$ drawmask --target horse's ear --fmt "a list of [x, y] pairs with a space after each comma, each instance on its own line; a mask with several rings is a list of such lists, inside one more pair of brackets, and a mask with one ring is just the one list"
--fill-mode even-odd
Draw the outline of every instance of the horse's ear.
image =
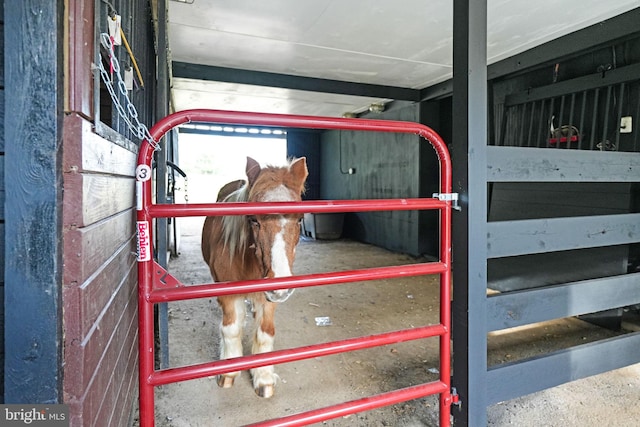
[[246, 172], [249, 187], [252, 187], [256, 180], [261, 170], [259, 163], [251, 157], [247, 157]]
[[291, 163], [290, 168], [292, 175], [297, 183], [299, 184], [301, 193], [304, 189], [304, 184], [306, 179], [308, 175], [308, 171], [306, 163], [306, 157], [302, 157], [297, 159]]

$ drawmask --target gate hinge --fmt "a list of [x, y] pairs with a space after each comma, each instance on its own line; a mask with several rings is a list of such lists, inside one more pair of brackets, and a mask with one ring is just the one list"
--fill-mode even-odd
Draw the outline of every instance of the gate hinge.
[[460, 411], [461, 409], [462, 403], [459, 398], [456, 387], [452, 387], [451, 392], [451, 404], [452, 406], [456, 406]]
[[461, 210], [461, 208], [458, 203], [458, 193], [433, 193], [432, 197], [437, 198], [441, 201], [451, 201], [452, 203], [452, 208], [456, 210]]

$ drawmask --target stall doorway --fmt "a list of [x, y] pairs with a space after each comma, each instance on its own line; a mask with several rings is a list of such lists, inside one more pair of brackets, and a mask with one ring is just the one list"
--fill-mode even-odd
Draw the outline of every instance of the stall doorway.
[[176, 196], [176, 203], [184, 203], [185, 197], [189, 203], [208, 203], [215, 202], [218, 191], [224, 184], [237, 179], [246, 179], [245, 170], [247, 155], [253, 158], [263, 165], [281, 165], [285, 163], [287, 158], [287, 151], [286, 134], [281, 132], [267, 136], [228, 136], [217, 134], [197, 134], [181, 132], [179, 138], [179, 164], [187, 175], [186, 187], [182, 185]]

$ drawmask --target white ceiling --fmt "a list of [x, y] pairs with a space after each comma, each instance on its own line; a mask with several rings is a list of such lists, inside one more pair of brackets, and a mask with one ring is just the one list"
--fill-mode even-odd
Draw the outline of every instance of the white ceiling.
[[[421, 89], [449, 79], [452, 75], [452, 0], [312, 0], [171, 0], [169, 4], [169, 33], [171, 56], [174, 61], [298, 76], [416, 89]], [[640, 0], [488, 0], [488, 63], [493, 63], [551, 40], [640, 6]], [[332, 116], [339, 116], [346, 112], [362, 112], [372, 103], [389, 100], [275, 88], [174, 78], [172, 84], [172, 99], [176, 111], [193, 108], [203, 108]]]

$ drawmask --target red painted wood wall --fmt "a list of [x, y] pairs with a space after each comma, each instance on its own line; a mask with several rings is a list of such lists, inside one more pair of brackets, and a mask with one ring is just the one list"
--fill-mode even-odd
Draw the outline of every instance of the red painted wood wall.
[[92, 127], [93, 81], [91, 66], [94, 56], [94, 2], [69, 2], [67, 26], [68, 52], [65, 61], [67, 80], [64, 127], [63, 156], [64, 177], [63, 224], [64, 269], [63, 275], [64, 381], [64, 402], [70, 405], [71, 426], [128, 426], [137, 393], [137, 282], [135, 257], [134, 214], [134, 174], [136, 157], [136, 145], [123, 142], [114, 143], [96, 134]]

